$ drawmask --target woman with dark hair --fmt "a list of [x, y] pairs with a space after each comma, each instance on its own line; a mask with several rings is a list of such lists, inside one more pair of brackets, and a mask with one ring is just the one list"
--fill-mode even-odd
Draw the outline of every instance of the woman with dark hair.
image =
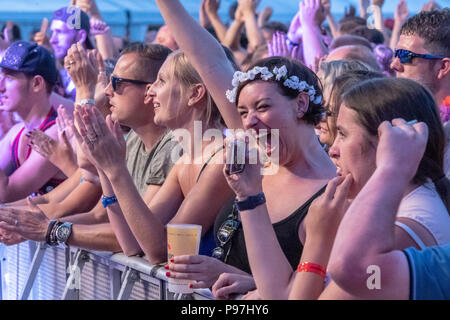
[[[415, 175], [406, 188], [397, 211], [395, 226], [395, 249], [401, 250], [410, 247], [421, 249], [430, 246], [450, 243], [450, 219], [449, 214], [450, 184], [443, 171], [445, 136], [433, 97], [427, 89], [412, 80], [388, 78], [367, 80], [344, 93], [337, 121], [338, 136], [329, 152], [337, 165], [339, 176], [351, 175], [353, 183], [349, 186], [348, 198], [354, 199], [369, 180], [377, 167], [377, 149], [381, 123], [388, 121], [395, 125], [406, 125], [416, 122], [423, 122], [428, 128], [428, 138], [426, 148]], [[351, 297], [333, 282], [325, 290], [320, 297], [326, 299]], [[290, 297], [294, 298], [306, 290], [299, 274]], [[321, 260], [316, 257], [315, 263], [326, 265], [329, 255]], [[402, 163], [392, 163], [393, 168], [401, 168]], [[334, 214], [332, 212], [319, 212], [319, 216]], [[322, 247], [322, 251], [331, 252], [331, 244], [328, 248]], [[335, 223], [334, 235], [340, 223]], [[373, 220], [373, 228], [377, 228], [377, 222]], [[321, 234], [320, 229], [316, 229], [316, 234]], [[337, 222], [343, 216], [338, 215]], [[322, 237], [329, 237], [329, 232]]]
[[[262, 246], [258, 254], [250, 255], [250, 262], [257, 286], [259, 291], [284, 286], [289, 293], [289, 299], [344, 299], [357, 298], [345, 292], [335, 282], [331, 282], [324, 291], [324, 283], [328, 261], [339, 224], [351, 201], [357, 197], [359, 192], [369, 180], [376, 169], [379, 126], [385, 121], [391, 121], [396, 124], [412, 121], [424, 122], [429, 129], [427, 147], [414, 177], [408, 184], [397, 212], [395, 227], [395, 248], [400, 250], [410, 247], [421, 249], [430, 246], [450, 243], [450, 218], [448, 212], [450, 183], [443, 173], [443, 159], [445, 138], [435, 103], [429, 91], [417, 83], [406, 79], [387, 79], [382, 78], [367, 80], [358, 85], [354, 85], [342, 95], [342, 103], [337, 120], [337, 128], [338, 134], [329, 153], [337, 165], [337, 178], [330, 181], [324, 193], [312, 203], [304, 223], [306, 230], [306, 237], [301, 259], [295, 276], [288, 277], [275, 268], [271, 269], [265, 262], [275, 252], [269, 248], [263, 238], [270, 237], [270, 232], [261, 232], [266, 224], [263, 205], [240, 213], [248, 252], [256, 250], [250, 246]], [[235, 192], [251, 185], [257, 192], [258, 178], [255, 174], [256, 166], [248, 166], [247, 171], [235, 177], [228, 176], [228, 182]], [[242, 284], [242, 277], [223, 275], [213, 288], [217, 296], [229, 288]], [[402, 163], [394, 163], [394, 167], [401, 167]], [[373, 220], [373, 227], [377, 229], [377, 223]], [[276, 271], [278, 276], [270, 278]]]
[[[262, 234], [268, 235], [256, 250], [267, 249], [267, 257], [265, 264], [272, 270], [276, 269], [290, 276], [297, 264], [303, 247], [299, 235], [302, 229], [302, 222], [312, 201], [323, 192], [328, 181], [335, 176], [335, 167], [321, 146], [314, 132], [314, 127], [320, 120], [323, 112], [322, 99], [322, 90], [317, 76], [309, 69], [303, 65], [282, 57], [273, 57], [261, 60], [252, 66], [245, 72], [234, 72], [226, 59], [222, 47], [193, 20], [178, 1], [157, 1], [161, 13], [180, 47], [186, 54], [202, 78], [213, 97], [229, 129], [243, 128], [247, 130], [253, 129], [258, 135], [267, 132], [265, 150], [271, 159], [278, 163], [278, 170], [269, 175], [260, 176], [260, 184], [255, 186], [266, 193], [267, 211], [264, 220]], [[252, 273], [256, 277], [257, 268], [252, 264], [252, 255], [259, 255], [260, 252], [251, 251], [245, 252], [244, 236], [239, 224], [245, 222], [239, 212], [245, 208], [237, 203], [234, 210], [224, 210], [216, 222], [216, 226], [220, 226], [217, 235], [218, 246], [215, 251], [215, 257], [226, 260], [227, 265], [218, 259], [204, 256], [175, 256], [168, 266], [170, 277], [193, 280], [193, 287], [210, 287], [222, 273], [230, 270], [229, 263], [242, 270]], [[287, 298], [287, 292], [282, 292], [270, 285], [260, 293], [266, 298]], [[238, 202], [250, 203], [253, 189], [242, 189], [236, 192]], [[254, 287], [253, 279], [247, 274], [248, 284]], [[273, 159], [275, 154], [279, 155], [278, 160]], [[272, 133], [278, 129], [278, 135]]]

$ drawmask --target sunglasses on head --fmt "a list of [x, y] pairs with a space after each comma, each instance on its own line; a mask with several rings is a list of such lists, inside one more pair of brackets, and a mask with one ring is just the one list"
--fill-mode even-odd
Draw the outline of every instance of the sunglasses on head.
[[231, 249], [231, 245], [229, 245], [226, 253], [224, 246], [229, 243], [232, 238], [234, 234], [240, 227], [240, 222], [237, 218], [236, 208], [234, 204], [233, 206], [232, 213], [228, 215], [227, 220], [225, 220], [219, 229], [216, 236], [219, 244], [212, 252], [212, 257], [220, 260], [226, 262]]
[[395, 49], [394, 53], [394, 57], [397, 58], [397, 56], [402, 64], [410, 63], [413, 58], [434, 59], [442, 59], [446, 57], [444, 56], [438, 56], [427, 54], [419, 54], [403, 49]]
[[125, 82], [131, 83], [139, 85], [149, 84], [150, 82], [143, 81], [130, 79], [123, 78], [119, 78], [112, 75], [111, 74], [110, 80], [114, 91], [117, 91], [117, 88], [120, 83]]

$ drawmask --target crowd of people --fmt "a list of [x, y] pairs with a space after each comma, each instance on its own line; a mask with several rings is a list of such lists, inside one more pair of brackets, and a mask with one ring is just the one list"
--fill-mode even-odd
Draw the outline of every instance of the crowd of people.
[[[155, 34], [150, 29], [144, 41], [130, 43], [113, 35], [94, 0], [71, 0], [67, 7], [57, 9], [30, 41], [20, 40], [20, 27], [9, 21], [2, 28], [0, 72], [0, 242], [9, 246], [33, 239], [54, 246], [61, 244], [95, 250], [121, 252], [129, 256], [143, 255], [152, 264], [164, 264], [169, 278], [189, 280], [191, 288], [210, 288], [216, 299], [438, 299], [450, 299], [450, 9], [430, 1], [416, 14], [409, 13], [406, 0], [399, 1], [393, 19], [383, 18], [383, 0], [360, 1], [359, 16], [351, 5], [338, 22], [331, 12], [331, 0], [301, 0], [291, 22], [271, 21], [272, 7], [258, 8], [259, 0], [239, 0], [229, 8], [230, 22], [223, 22], [218, 13], [221, 0], [201, 0], [198, 22], [187, 12], [179, 0], [155, 0], [165, 23]], [[170, 223], [202, 225], [199, 255], [176, 256], [167, 261], [166, 225]], [[234, 166], [230, 152], [239, 144], [244, 166]], [[368, 285], [374, 265], [379, 271], [374, 286]], [[70, 22], [74, 13], [80, 15], [79, 27]], [[249, 161], [254, 150], [258, 161]]]

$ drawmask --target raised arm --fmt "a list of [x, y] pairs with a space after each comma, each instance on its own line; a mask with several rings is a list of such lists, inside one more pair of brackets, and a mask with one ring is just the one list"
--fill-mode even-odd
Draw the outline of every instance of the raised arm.
[[334, 16], [331, 11], [331, 0], [322, 0], [321, 2], [326, 14], [326, 19], [330, 28], [333, 38], [337, 38], [338, 36], [339, 27], [337, 22], [334, 17]]
[[219, 41], [223, 42], [227, 29], [226, 27], [220, 18], [219, 13], [218, 15], [218, 10], [220, 6], [220, 0], [206, 0], [205, 6], [205, 10], [208, 17], [214, 29], [219, 40]]
[[399, 2], [394, 13], [394, 24], [391, 37], [390, 40], [390, 49], [395, 50], [397, 44], [400, 36], [400, 31], [402, 26], [408, 17], [409, 13], [408, 9], [407, 8], [407, 4], [405, 0]]
[[320, 28], [325, 18], [325, 11], [319, 0], [305, 0], [299, 4], [299, 18], [303, 32], [303, 54], [305, 65], [309, 67], [313, 67], [315, 62], [315, 57], [323, 57], [328, 52], [322, 39], [321, 30]]
[[165, 21], [172, 33], [181, 50], [185, 52], [192, 64], [199, 73], [207, 87], [218, 107], [226, 124], [230, 128], [242, 128], [242, 122], [234, 104], [230, 103], [227, 99], [225, 94], [226, 90], [231, 89], [231, 83], [234, 72], [232, 65], [227, 59], [224, 50], [214, 37], [197, 23], [182, 6], [179, 0], [155, 0]]
[[260, 29], [257, 24], [256, 13], [256, 8], [260, 1], [261, 0], [238, 0], [239, 6], [241, 11], [243, 15], [244, 20], [246, 29], [247, 37], [249, 41], [248, 47], [248, 51], [252, 52], [259, 46], [264, 43], [264, 38], [262, 33]]
[[[272, 225], [265, 202], [263, 204], [249, 210], [243, 210], [239, 212], [243, 228], [248, 258], [254, 279], [259, 292], [263, 299], [287, 299], [289, 290], [288, 288], [293, 274], [293, 270], [288, 261], [281, 248]], [[234, 190], [238, 201], [242, 201], [250, 196], [254, 196], [262, 192], [262, 178], [259, 165], [246, 165], [245, 169], [242, 173], [229, 175], [224, 171], [229, 185]], [[276, 277], [272, 276], [276, 273]]]

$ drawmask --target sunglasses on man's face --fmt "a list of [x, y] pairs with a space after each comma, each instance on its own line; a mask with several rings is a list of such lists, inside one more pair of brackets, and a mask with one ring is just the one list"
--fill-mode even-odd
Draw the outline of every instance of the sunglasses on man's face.
[[130, 79], [123, 78], [119, 78], [112, 75], [111, 74], [110, 80], [114, 91], [117, 91], [117, 89], [120, 84], [120, 83], [125, 82], [131, 83], [139, 85], [149, 84], [150, 82], [143, 81]]
[[442, 59], [446, 57], [444, 56], [438, 56], [427, 54], [419, 54], [403, 49], [395, 49], [394, 54], [395, 58], [399, 57], [399, 59], [402, 64], [406, 64], [411, 62], [413, 58], [434, 59]]

